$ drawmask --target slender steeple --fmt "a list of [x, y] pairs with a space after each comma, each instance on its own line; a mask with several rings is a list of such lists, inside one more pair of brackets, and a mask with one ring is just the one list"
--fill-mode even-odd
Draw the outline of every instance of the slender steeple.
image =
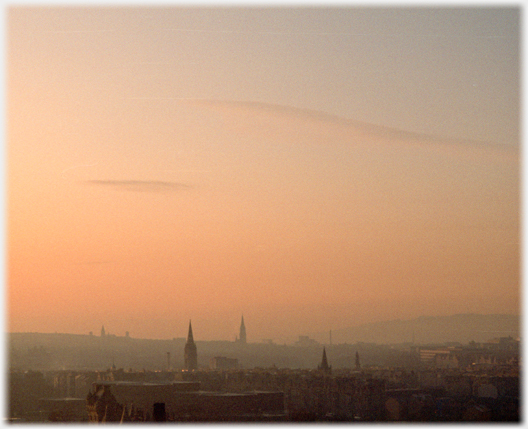
[[189, 323], [189, 328], [188, 332], [187, 343], [194, 343], [192, 328], [191, 321]]
[[105, 329], [103, 324], [101, 331], [101, 337], [104, 337], [105, 335]]
[[184, 365], [185, 369], [190, 370], [196, 370], [198, 366], [197, 363], [197, 348], [193, 338], [192, 326], [190, 320], [189, 324], [189, 328], [187, 340], [184, 350]]
[[246, 329], [245, 327], [243, 315], [242, 316], [240, 330], [240, 337], [239, 342], [243, 344], [246, 344]]
[[328, 365], [328, 364], [325, 347], [324, 349], [323, 347], [323, 352], [322, 361], [320, 365], [319, 364], [318, 369], [323, 371], [326, 372], [330, 372], [331, 370], [331, 366]]

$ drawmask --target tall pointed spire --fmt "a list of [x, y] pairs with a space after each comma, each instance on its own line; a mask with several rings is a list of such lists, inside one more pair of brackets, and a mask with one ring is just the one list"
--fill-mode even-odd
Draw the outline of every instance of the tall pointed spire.
[[187, 343], [192, 343], [194, 342], [193, 338], [193, 334], [192, 330], [191, 319], [189, 322], [189, 328], [188, 332]]
[[322, 364], [321, 364], [323, 368], [329, 367], [328, 366], [327, 358], [326, 354], [326, 351], [324, 347], [323, 349]]
[[184, 348], [184, 365], [185, 369], [190, 370], [195, 370], [198, 368], [197, 361], [197, 348], [193, 338], [192, 326], [190, 320], [189, 325], [189, 329], [188, 334], [187, 341]]
[[322, 362], [321, 363], [318, 367], [318, 369], [323, 371], [326, 372], [330, 372], [331, 368], [328, 364], [325, 347], [323, 349]]
[[246, 338], [246, 329], [245, 327], [243, 314], [242, 316], [240, 330], [240, 337], [239, 342], [243, 344], [246, 344], [247, 339]]

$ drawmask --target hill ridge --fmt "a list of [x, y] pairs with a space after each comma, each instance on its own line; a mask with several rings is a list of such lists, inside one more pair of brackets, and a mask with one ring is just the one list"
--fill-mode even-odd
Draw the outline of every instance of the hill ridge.
[[[511, 336], [515, 338], [520, 337], [520, 327], [521, 323], [519, 315], [503, 314], [458, 313], [453, 315], [437, 316], [419, 316], [412, 319], [395, 319], [366, 323], [345, 328], [332, 330], [332, 339], [336, 344], [341, 342], [354, 343], [358, 341], [389, 344], [409, 342], [424, 343], [432, 343], [455, 342], [466, 343], [470, 341], [483, 342], [498, 337]], [[327, 342], [329, 333], [319, 331], [308, 335], [319, 341]]]

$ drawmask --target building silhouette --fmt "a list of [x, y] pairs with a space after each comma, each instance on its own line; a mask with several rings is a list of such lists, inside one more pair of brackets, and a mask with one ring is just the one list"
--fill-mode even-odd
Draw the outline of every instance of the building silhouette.
[[322, 362], [321, 363], [318, 367], [318, 369], [326, 373], [330, 373], [331, 371], [331, 366], [328, 365], [327, 357], [325, 348], [323, 348]]
[[239, 364], [238, 359], [234, 358], [222, 357], [219, 356], [211, 358], [210, 363], [210, 369], [221, 370], [237, 369], [239, 368]]
[[246, 344], [247, 343], [246, 334], [246, 330], [243, 317], [242, 315], [240, 330], [240, 335], [238, 341], [238, 342], [242, 344]]
[[105, 331], [104, 324], [101, 329], [101, 337], [105, 337]]
[[89, 423], [161, 422], [168, 421], [193, 422], [236, 422], [285, 420], [286, 414], [284, 408], [284, 393], [279, 391], [257, 391], [232, 393], [220, 391], [203, 391], [199, 381], [162, 381], [152, 382], [130, 381], [105, 381], [99, 380], [93, 383], [93, 390], [89, 391], [85, 401]]
[[191, 321], [189, 323], [189, 328], [187, 340], [184, 350], [184, 368], [187, 370], [195, 370], [198, 368], [197, 361], [197, 348], [193, 338], [193, 334], [192, 330]]

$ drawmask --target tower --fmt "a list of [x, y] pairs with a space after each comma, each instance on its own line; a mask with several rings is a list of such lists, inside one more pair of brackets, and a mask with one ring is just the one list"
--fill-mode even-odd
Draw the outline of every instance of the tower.
[[187, 340], [184, 350], [184, 365], [185, 369], [190, 370], [197, 370], [197, 348], [194, 342], [191, 321], [189, 323], [189, 328]]
[[356, 351], [355, 362], [355, 366], [356, 370], [359, 370], [361, 367], [360, 362], [359, 353], [360, 352]]
[[331, 370], [331, 366], [328, 365], [328, 364], [325, 347], [324, 349], [323, 347], [323, 352], [322, 361], [320, 365], [319, 364], [318, 369], [326, 373], [329, 373]]
[[101, 337], [105, 337], [105, 329], [103, 324], [101, 331]]
[[240, 329], [240, 333], [239, 342], [243, 344], [246, 344], [246, 330], [243, 316], [242, 316]]

